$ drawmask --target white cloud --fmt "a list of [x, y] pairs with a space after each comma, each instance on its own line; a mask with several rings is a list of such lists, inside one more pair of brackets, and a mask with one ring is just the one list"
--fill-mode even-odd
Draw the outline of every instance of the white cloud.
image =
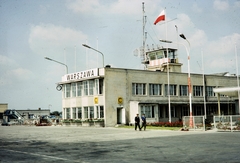
[[194, 3], [192, 7], [192, 11], [196, 13], [202, 13], [202, 8], [201, 8], [196, 4], [198, 3]]
[[214, 9], [218, 10], [222, 10], [222, 11], [230, 9], [229, 8], [229, 6], [228, 1], [224, 0], [224, 1], [219, 0], [215, 0], [213, 4]]
[[42, 53], [42, 49], [48, 49], [49, 52], [52, 52], [53, 49], [57, 49], [61, 50], [65, 48], [66, 47], [72, 47], [77, 44], [81, 44], [81, 43], [86, 41], [87, 37], [87, 36], [80, 31], [74, 30], [69, 28], [65, 28], [61, 26], [57, 26], [52, 24], [41, 24], [39, 25], [34, 25], [31, 27], [29, 39], [29, 44], [31, 49], [36, 53]]
[[99, 11], [102, 6], [101, 7], [98, 0], [84, 0], [86, 1], [82, 0], [76, 0], [72, 2], [71, 1], [68, 5], [67, 3], [67, 7], [71, 10], [76, 13], [89, 13], [93, 14]]

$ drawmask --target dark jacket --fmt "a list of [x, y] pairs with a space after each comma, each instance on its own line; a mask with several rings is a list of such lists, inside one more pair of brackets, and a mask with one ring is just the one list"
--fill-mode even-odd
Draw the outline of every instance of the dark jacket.
[[136, 116], [135, 119], [135, 123], [140, 123], [140, 118]]

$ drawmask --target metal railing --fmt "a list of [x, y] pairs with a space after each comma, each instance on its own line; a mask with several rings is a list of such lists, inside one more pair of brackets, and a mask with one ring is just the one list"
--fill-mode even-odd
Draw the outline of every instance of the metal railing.
[[236, 131], [240, 131], [240, 115], [223, 115], [219, 116], [214, 116], [213, 120], [214, 122], [214, 128], [218, 130], [216, 131], [232, 131], [230, 132]]
[[183, 126], [185, 129], [194, 130], [201, 130], [205, 131], [205, 120], [204, 116], [184, 116], [183, 119]]

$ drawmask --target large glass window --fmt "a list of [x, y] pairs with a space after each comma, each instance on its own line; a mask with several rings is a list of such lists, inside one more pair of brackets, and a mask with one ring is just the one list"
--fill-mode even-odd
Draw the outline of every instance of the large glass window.
[[103, 106], [96, 106], [97, 112], [97, 118], [104, 118], [104, 111]]
[[76, 119], [76, 108], [74, 108], [76, 107], [72, 108], [72, 119]]
[[66, 97], [71, 97], [71, 84], [66, 84], [65, 87], [66, 89], [65, 94], [66, 92], [65, 97], [68, 98]]
[[88, 96], [88, 81], [83, 81], [84, 91], [84, 96]]
[[89, 83], [89, 95], [93, 95], [93, 94], [94, 88], [93, 90], [94, 86], [94, 80], [90, 80], [88, 81]]
[[88, 113], [88, 107], [84, 107], [84, 117], [85, 119], [89, 118]]
[[76, 83], [71, 83], [72, 91], [72, 97], [76, 97]]
[[71, 118], [70, 113], [70, 108], [66, 108], [66, 119], [70, 119]]
[[94, 107], [92, 106], [88, 107], [90, 108], [90, 118], [94, 118]]
[[203, 96], [203, 86], [193, 86], [193, 95], [196, 96]]
[[[169, 85], [169, 91], [170, 95], [175, 96], [177, 95], [177, 89], [176, 91], [177, 85]], [[166, 84], [165, 87], [165, 95], [168, 96], [168, 84]]]
[[161, 84], [149, 84], [149, 95], [161, 95]]
[[146, 118], [154, 118], [154, 113], [155, 115], [154, 109], [155, 111], [155, 106], [153, 105], [141, 105], [141, 114], [145, 114]]
[[146, 84], [140, 83], [133, 83], [132, 86], [132, 94], [135, 95], [146, 95]]
[[82, 119], [82, 108], [80, 107], [76, 108], [78, 109], [78, 119]]
[[182, 109], [182, 116], [189, 116], [189, 111], [190, 113], [189, 107], [185, 106], [183, 106]]
[[186, 85], [180, 85], [180, 96], [188, 96], [188, 86]]
[[206, 89], [206, 95], [210, 97], [215, 96], [215, 93], [213, 92], [213, 88], [215, 88], [211, 86], [207, 86]]
[[77, 96], [82, 96], [82, 82], [77, 82]]

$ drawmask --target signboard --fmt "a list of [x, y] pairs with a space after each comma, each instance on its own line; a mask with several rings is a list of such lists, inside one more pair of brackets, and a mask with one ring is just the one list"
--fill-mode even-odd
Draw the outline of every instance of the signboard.
[[62, 78], [62, 82], [73, 81], [86, 79], [96, 77], [98, 77], [98, 68], [94, 68], [96, 69], [92, 69], [78, 72], [64, 75]]

